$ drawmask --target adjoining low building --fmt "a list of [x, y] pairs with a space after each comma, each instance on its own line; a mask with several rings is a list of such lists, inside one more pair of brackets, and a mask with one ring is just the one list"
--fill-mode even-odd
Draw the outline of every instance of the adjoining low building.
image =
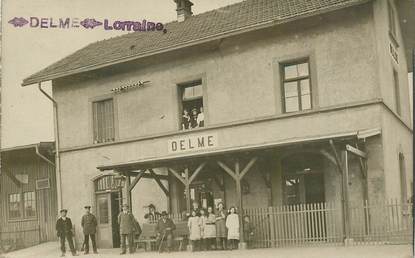
[[[190, 210], [191, 202], [196, 201], [204, 208], [223, 202], [252, 217], [257, 230], [255, 242], [257, 246], [278, 246], [309, 243], [367, 241], [409, 241], [411, 234], [407, 200], [412, 194], [412, 133], [407, 80], [408, 69], [403, 38], [394, 1], [378, 0], [301, 0], [297, 1], [249, 0], [193, 16], [189, 0], [177, 0], [178, 21], [165, 24], [166, 32], [138, 32], [93, 43], [24, 80], [23, 86], [51, 80], [56, 111], [55, 119], [59, 144], [62, 207], [69, 209], [74, 222], [79, 226], [84, 204], [91, 204], [98, 217], [98, 239], [101, 246], [119, 246], [117, 218], [122, 203], [130, 203], [134, 213], [143, 223], [144, 207], [151, 203], [176, 215]], [[396, 203], [385, 206], [382, 201], [397, 198]]]
[[54, 142], [41, 142], [41, 143], [2, 149], [1, 154], [0, 197], [0, 236], [2, 243], [5, 248], [20, 248], [38, 244], [43, 242], [56, 240], [55, 223], [58, 214], [54, 157]]

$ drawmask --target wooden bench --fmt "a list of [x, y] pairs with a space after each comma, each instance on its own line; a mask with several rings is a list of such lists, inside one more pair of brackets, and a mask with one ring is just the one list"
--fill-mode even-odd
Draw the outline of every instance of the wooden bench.
[[142, 225], [142, 232], [138, 239], [134, 239], [136, 240], [134, 241], [137, 247], [138, 247], [139, 244], [144, 243], [144, 246], [146, 252], [149, 248], [149, 250], [153, 250], [155, 249], [155, 245], [157, 241], [156, 236], [157, 238], [156, 228], [156, 224], [151, 224], [145, 223], [143, 224]]
[[[145, 251], [149, 251], [148, 250], [152, 251], [157, 249], [156, 245], [157, 239], [156, 224], [152, 224], [144, 223], [146, 224], [142, 224], [142, 232], [139, 238], [135, 240], [135, 243], [138, 248], [138, 245], [144, 243]], [[175, 222], [176, 228], [173, 232], [173, 240], [179, 243], [179, 251], [182, 251], [185, 241], [187, 241], [189, 233], [189, 228], [188, 230], [187, 222], [177, 222], [176, 224]]]

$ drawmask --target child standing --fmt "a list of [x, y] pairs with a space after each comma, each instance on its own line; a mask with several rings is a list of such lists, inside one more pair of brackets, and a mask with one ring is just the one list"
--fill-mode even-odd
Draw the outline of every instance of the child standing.
[[248, 249], [252, 248], [252, 244], [254, 233], [254, 228], [250, 220], [250, 218], [248, 215], [244, 215], [243, 224], [244, 225], [243, 229], [244, 235], [244, 239], [247, 243], [247, 245]]
[[216, 227], [215, 225], [216, 217], [213, 211], [212, 207], [208, 207], [207, 210], [207, 216], [206, 221], [204, 227], [204, 239], [206, 242], [206, 246], [208, 251], [209, 250], [213, 247], [216, 247], [215, 243], [216, 233]]
[[204, 209], [200, 209], [200, 221], [201, 235], [201, 239], [199, 249], [202, 250], [206, 250], [207, 248], [207, 239], [205, 237], [205, 227], [207, 219], [207, 217]]
[[198, 217], [196, 211], [192, 209], [191, 216], [188, 221], [188, 225], [190, 234], [189, 236], [190, 242], [191, 240], [192, 251], [196, 251], [198, 249], [200, 240], [201, 238], [201, 228], [200, 217]]
[[230, 250], [237, 249], [237, 243], [239, 240], [239, 218], [237, 214], [236, 215], [236, 211], [235, 207], [231, 207], [229, 211], [230, 214], [227, 216], [226, 221], [226, 227], [228, 230], [228, 234], [229, 248]]
[[226, 229], [226, 216], [227, 214], [224, 208], [224, 205], [221, 201], [217, 206], [218, 211], [215, 219], [216, 229], [216, 235], [217, 249], [222, 250], [226, 250], [226, 236], [227, 238]]

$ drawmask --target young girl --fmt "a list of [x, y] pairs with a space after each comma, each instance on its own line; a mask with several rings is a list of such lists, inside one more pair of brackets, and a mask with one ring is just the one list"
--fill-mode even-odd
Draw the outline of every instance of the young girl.
[[189, 129], [190, 123], [190, 118], [191, 118], [189, 114], [187, 109], [184, 109], [183, 112], [181, 124], [182, 124], [182, 130], [184, 130]]
[[226, 212], [224, 208], [223, 202], [219, 202], [217, 206], [218, 210], [215, 221], [216, 227], [216, 235], [217, 249], [221, 250], [225, 250], [226, 248], [226, 236], [227, 238], [226, 229], [226, 224], [225, 222], [227, 213]]
[[231, 213], [227, 216], [226, 221], [226, 227], [228, 230], [228, 239], [230, 247], [229, 246], [230, 250], [235, 249], [237, 249], [237, 243], [239, 240], [239, 218], [237, 214], [236, 215], [236, 211], [235, 207], [231, 207], [229, 211]]
[[209, 250], [213, 247], [211, 246], [215, 247], [216, 229], [215, 223], [216, 217], [213, 211], [212, 207], [208, 207], [207, 210], [207, 214], [206, 221], [204, 227], [204, 231], [203, 236], [204, 234], [204, 239], [206, 243], [207, 250]]
[[207, 217], [204, 209], [200, 209], [200, 221], [201, 235], [201, 239], [199, 249], [202, 250], [206, 250], [207, 248], [207, 243], [205, 237], [205, 232], [204, 234], [205, 229], [205, 225], [207, 220]]
[[188, 220], [188, 225], [190, 234], [189, 236], [190, 242], [191, 240], [192, 251], [196, 251], [198, 249], [200, 238], [201, 240], [201, 226], [200, 219], [197, 215], [196, 211], [194, 209], [191, 213], [191, 217]]

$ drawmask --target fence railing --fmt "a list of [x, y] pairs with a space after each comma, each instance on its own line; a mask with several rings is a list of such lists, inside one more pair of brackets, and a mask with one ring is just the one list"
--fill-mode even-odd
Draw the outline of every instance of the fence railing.
[[20, 249], [40, 244], [41, 240], [40, 233], [40, 228], [37, 224], [29, 227], [27, 226], [23, 227], [18, 225], [12, 225], [14, 226], [9, 226], [1, 228], [0, 233], [0, 252], [8, 252], [14, 250]]
[[[259, 248], [270, 247], [295, 246], [326, 244], [343, 244], [345, 236], [343, 228], [343, 213], [341, 204], [335, 203], [325, 202], [321, 203], [290, 205], [264, 208], [258, 208], [244, 209], [244, 213], [250, 217], [252, 225], [255, 228], [252, 240], [252, 245]], [[412, 204], [406, 203], [402, 204], [395, 201], [371, 203], [365, 202], [350, 205], [350, 225], [344, 225], [350, 228], [350, 237], [355, 244], [400, 243], [411, 243], [412, 239]]]

